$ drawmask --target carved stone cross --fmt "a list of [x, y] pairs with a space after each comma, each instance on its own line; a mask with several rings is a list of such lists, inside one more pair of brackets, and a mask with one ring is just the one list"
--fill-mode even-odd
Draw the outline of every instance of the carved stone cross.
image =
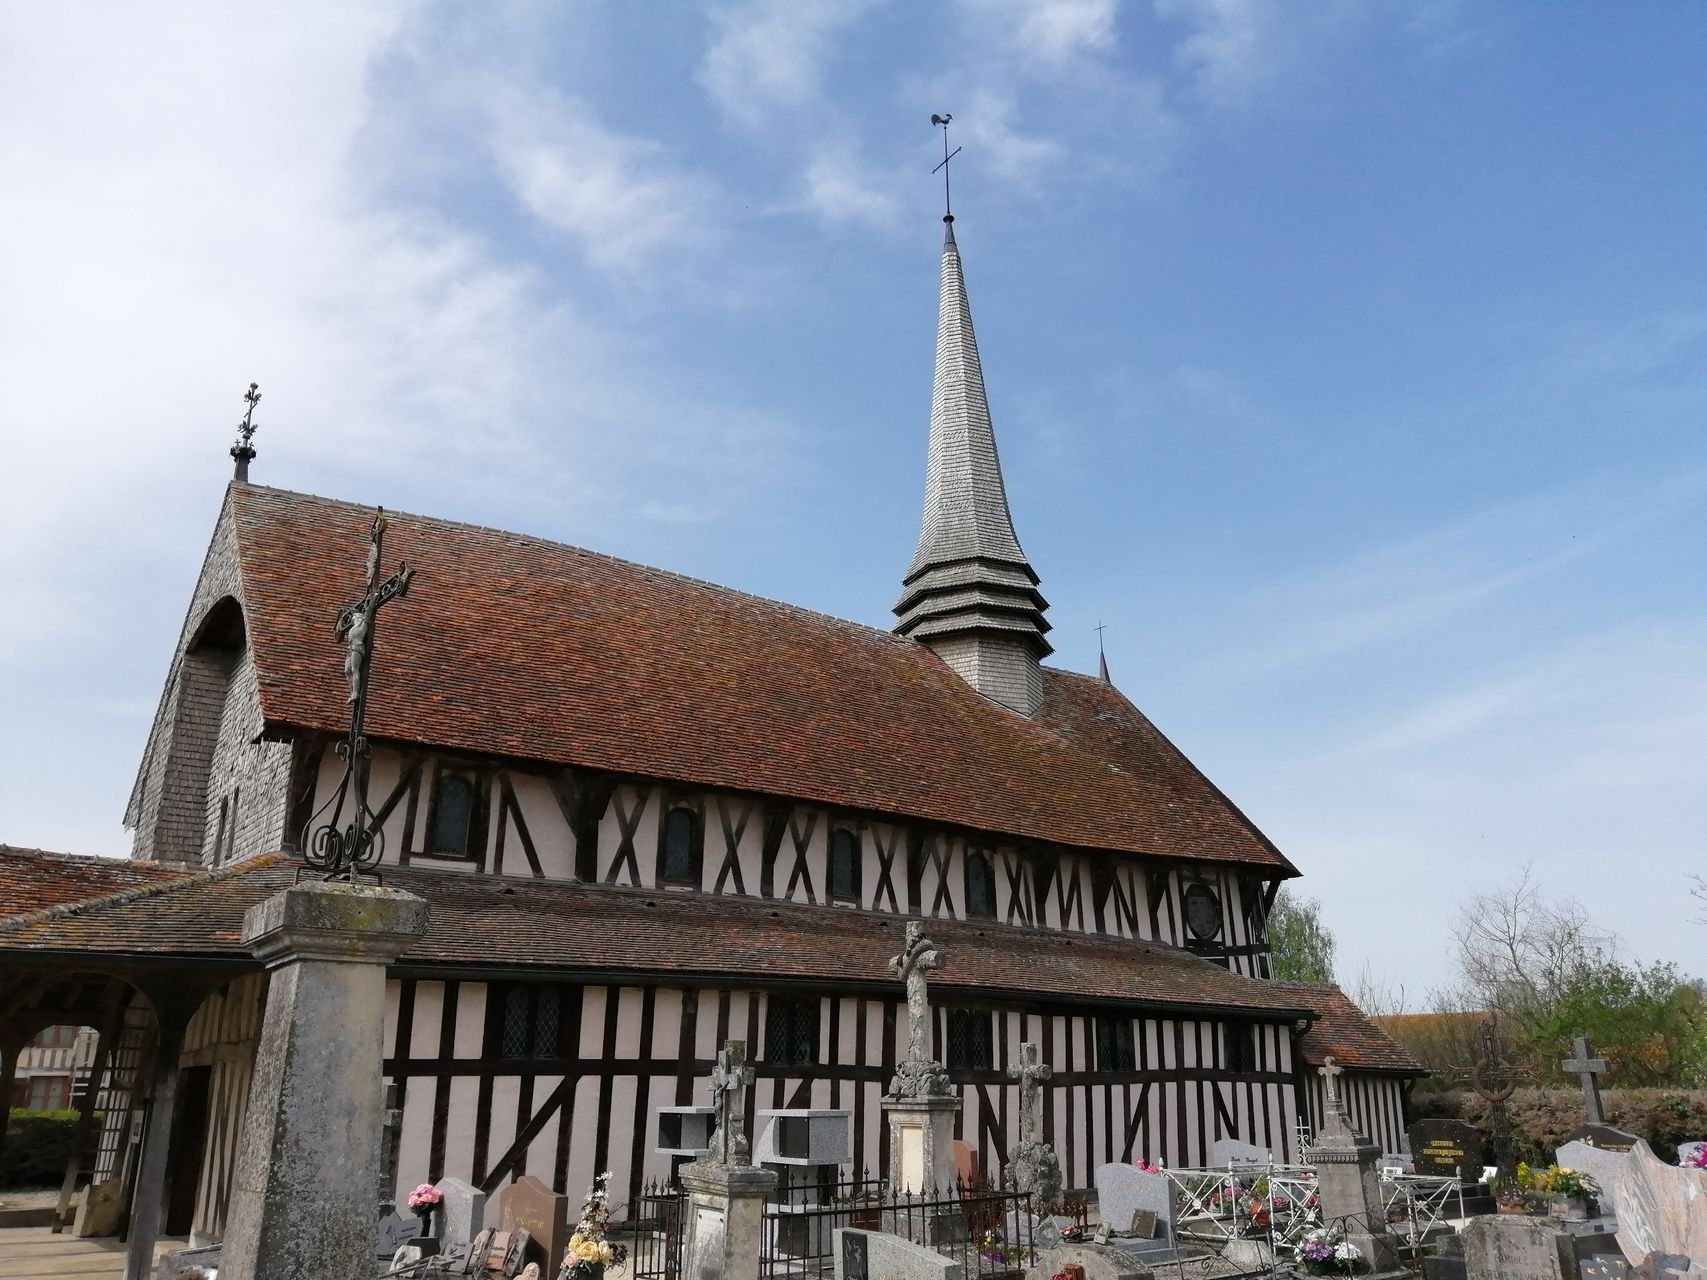
[[1052, 1077], [1052, 1067], [1041, 1062], [1039, 1046], [1034, 1042], [1024, 1042], [1021, 1046], [1021, 1062], [1006, 1069], [1008, 1077], [1020, 1082], [1020, 1136], [1023, 1143], [1042, 1143], [1042, 1083]]
[[1347, 1111], [1339, 1089], [1339, 1077], [1344, 1073], [1344, 1069], [1338, 1066], [1332, 1055], [1325, 1055], [1319, 1074], [1323, 1077], [1324, 1093], [1324, 1121], [1329, 1116], [1337, 1116], [1347, 1119]]
[[754, 1082], [754, 1069], [746, 1064], [746, 1046], [743, 1040], [729, 1040], [719, 1054], [710, 1079], [715, 1126], [711, 1141], [710, 1162], [726, 1166], [746, 1166], [750, 1159], [744, 1124], [746, 1091]]
[[1593, 1057], [1593, 1047], [1589, 1036], [1578, 1036], [1575, 1041], [1576, 1058], [1567, 1059], [1561, 1063], [1562, 1070], [1568, 1074], [1577, 1074], [1580, 1079], [1585, 1110], [1590, 1124], [1605, 1124], [1605, 1119], [1597, 1076], [1607, 1070], [1609, 1065], [1606, 1059]]
[[890, 965], [906, 986], [909, 1022], [908, 1039], [908, 1056], [913, 1062], [930, 1061], [931, 1020], [926, 973], [942, 967], [943, 960], [934, 943], [923, 936], [921, 922], [911, 921], [906, 924], [906, 939], [903, 951], [889, 961]]

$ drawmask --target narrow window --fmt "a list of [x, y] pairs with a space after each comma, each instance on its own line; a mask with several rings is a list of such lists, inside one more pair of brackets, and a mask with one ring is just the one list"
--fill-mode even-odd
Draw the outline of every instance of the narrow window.
[[1106, 1072], [1129, 1072], [1137, 1069], [1133, 1023], [1130, 1018], [1099, 1016], [1095, 1021], [1096, 1070]]
[[218, 821], [214, 840], [212, 844], [210, 853], [211, 861], [217, 865], [221, 860], [223, 856], [228, 818], [229, 800], [223, 797], [220, 802]]
[[1242, 1073], [1257, 1071], [1254, 1028], [1247, 1023], [1227, 1023], [1224, 1028], [1226, 1052], [1225, 1057], [1227, 1067], [1231, 1072]]
[[968, 1010], [950, 1010], [948, 1016], [947, 1066], [952, 1069], [990, 1070], [994, 1064], [992, 1018], [988, 1011]]
[[663, 848], [663, 880], [668, 883], [697, 885], [699, 881], [699, 817], [693, 810], [684, 806], [678, 806], [669, 810], [665, 818], [662, 834]]
[[859, 877], [859, 842], [856, 834], [847, 828], [834, 828], [830, 837], [830, 895], [833, 900], [857, 902], [860, 896]]
[[996, 893], [991, 859], [988, 853], [968, 849], [965, 860], [965, 893], [966, 913], [970, 916], [993, 918], [996, 914]]
[[767, 1002], [765, 1061], [773, 1065], [811, 1065], [817, 1062], [819, 1023], [819, 1006], [816, 1000], [773, 997]]
[[536, 983], [492, 984], [489, 990], [490, 1009], [487, 1033], [487, 1055], [508, 1059], [542, 1059], [562, 1057], [561, 1038], [565, 989], [557, 985]]
[[436, 789], [429, 852], [448, 856], [468, 856], [474, 799], [474, 784], [468, 776], [454, 773], [440, 773]]

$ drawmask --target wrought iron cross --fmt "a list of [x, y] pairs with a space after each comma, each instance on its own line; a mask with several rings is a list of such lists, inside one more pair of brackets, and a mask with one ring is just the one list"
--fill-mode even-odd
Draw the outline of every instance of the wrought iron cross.
[[[337, 789], [315, 818], [331, 807], [327, 821], [304, 835], [304, 861], [333, 878], [342, 875], [354, 880], [358, 872], [369, 870], [383, 858], [383, 834], [367, 801], [370, 750], [364, 726], [379, 609], [389, 601], [406, 594], [414, 573], [405, 562], [383, 582], [379, 580], [386, 521], [383, 508], [378, 508], [371, 526], [364, 595], [341, 610], [333, 634], [345, 647], [344, 670], [349, 687], [350, 725], [347, 737], [336, 749], [347, 767]], [[350, 805], [350, 818], [344, 822], [345, 803]]]
[[749, 1153], [744, 1123], [746, 1090], [754, 1083], [754, 1069], [745, 1063], [746, 1047], [744, 1040], [729, 1040], [719, 1054], [710, 1079], [716, 1127], [712, 1139], [712, 1157], [715, 1163], [726, 1166], [749, 1164]]
[[1597, 1077], [1608, 1070], [1607, 1060], [1593, 1056], [1593, 1045], [1588, 1036], [1578, 1036], [1575, 1040], [1576, 1057], [1564, 1060], [1561, 1064], [1562, 1070], [1568, 1074], [1576, 1074], [1580, 1079], [1585, 1110], [1590, 1124], [1605, 1124], [1605, 1119]]
[[945, 199], [945, 222], [952, 223], [953, 219], [950, 195], [949, 168], [950, 162], [962, 149], [956, 146], [951, 153], [949, 147], [948, 129], [953, 117], [949, 114], [932, 114], [931, 119], [933, 126], [939, 126], [943, 129], [944, 149], [944, 158], [931, 172], [935, 173], [941, 171], [944, 177]]

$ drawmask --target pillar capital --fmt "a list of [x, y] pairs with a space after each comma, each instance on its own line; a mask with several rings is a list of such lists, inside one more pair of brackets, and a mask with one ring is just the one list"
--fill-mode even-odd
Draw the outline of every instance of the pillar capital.
[[428, 904], [412, 894], [381, 886], [333, 881], [311, 881], [295, 885], [250, 908], [244, 916], [243, 942], [270, 968], [296, 960], [390, 964], [426, 927]]

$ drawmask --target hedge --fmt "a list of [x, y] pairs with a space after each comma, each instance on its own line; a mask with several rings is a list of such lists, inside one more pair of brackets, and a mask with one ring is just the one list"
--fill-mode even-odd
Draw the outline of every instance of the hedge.
[[[1601, 1094], [1608, 1124], [1643, 1137], [1659, 1158], [1675, 1164], [1677, 1143], [1707, 1138], [1707, 1091], [1650, 1088], [1606, 1090]], [[1519, 1089], [1506, 1105], [1516, 1135], [1516, 1159], [1533, 1163], [1550, 1164], [1565, 1134], [1585, 1123], [1581, 1091], [1575, 1089]], [[1412, 1096], [1413, 1118], [1455, 1117], [1487, 1129], [1489, 1103], [1473, 1091], [1453, 1091]]]
[[[21, 1109], [11, 1109], [4, 1147], [0, 1149], [0, 1188], [57, 1186], [62, 1180], [73, 1140], [78, 1113], [74, 1110], [34, 1111]], [[91, 1127], [91, 1150], [99, 1130], [98, 1124]], [[84, 1152], [86, 1168], [93, 1150]]]

